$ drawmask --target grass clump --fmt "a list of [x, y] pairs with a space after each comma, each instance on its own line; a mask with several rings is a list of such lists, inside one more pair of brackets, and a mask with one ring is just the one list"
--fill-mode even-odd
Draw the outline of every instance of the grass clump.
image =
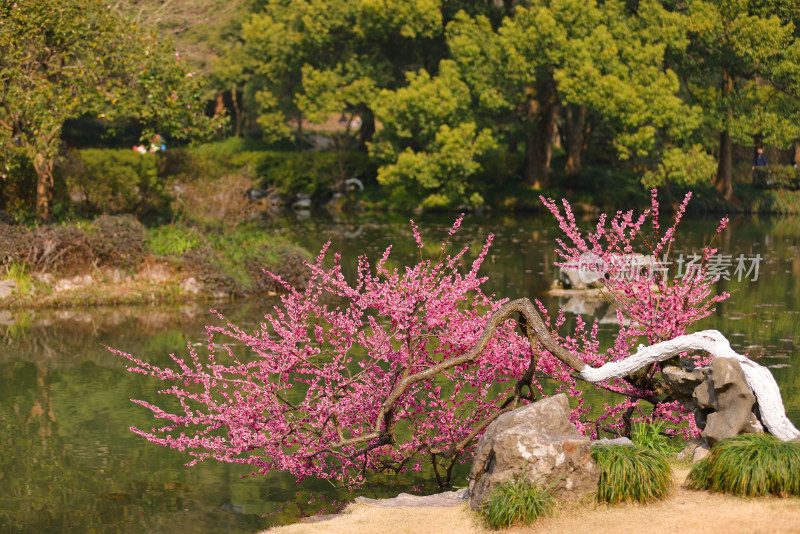
[[671, 470], [665, 455], [655, 450], [637, 445], [629, 446], [601, 445], [592, 447], [592, 456], [600, 470], [600, 479], [598, 484], [597, 501], [612, 504], [628, 501], [635, 501], [646, 503], [665, 498], [672, 483]]
[[675, 438], [668, 436], [664, 431], [665, 423], [662, 421], [655, 421], [650, 423], [635, 423], [632, 428], [631, 435], [631, 439], [635, 444], [661, 453], [668, 457], [676, 454], [683, 448], [682, 444], [676, 443]]
[[707, 489], [712, 491], [730, 493], [740, 496], [761, 496], [770, 494], [779, 496], [800, 495], [800, 442], [785, 442], [767, 434], [743, 434], [722, 440], [713, 447], [709, 456], [696, 464], [692, 469], [687, 479], [688, 485], [695, 489]]
[[555, 497], [546, 490], [540, 488], [527, 479], [524, 475], [519, 475], [511, 480], [494, 488], [490, 496], [481, 509], [481, 514], [489, 528], [497, 530], [507, 528], [515, 524], [528, 525], [551, 511], [555, 503]]

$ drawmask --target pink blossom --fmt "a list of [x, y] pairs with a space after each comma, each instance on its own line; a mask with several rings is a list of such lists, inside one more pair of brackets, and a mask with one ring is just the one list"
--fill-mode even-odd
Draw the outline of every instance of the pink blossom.
[[[390, 246], [373, 267], [366, 256], [359, 257], [356, 278], [346, 279], [338, 255], [327, 265], [329, 242], [309, 267], [310, 279], [303, 291], [272, 275], [288, 291], [255, 331], [230, 324], [207, 327], [208, 351], [202, 353], [189, 343], [185, 356], [172, 355], [173, 366], [162, 368], [119, 351], [131, 364], [127, 369], [165, 381], [162, 393], [173, 397], [181, 408], [173, 413], [142, 399], [132, 401], [150, 410], [162, 426], [130, 430], [159, 445], [187, 452], [192, 458], [190, 465], [207, 459], [251, 465], [254, 473], [287, 470], [300, 480], [310, 476], [359, 486], [369, 471], [419, 471], [423, 459], [461, 463], [469, 458], [485, 422], [517, 396], [524, 403], [544, 396], [544, 391], [565, 392], [574, 400], [571, 418], [580, 432], [592, 436], [624, 433], [626, 419], [636, 422], [667, 421], [689, 438], [699, 433], [690, 414], [679, 405], [655, 400], [652, 412], [643, 409], [643, 402], [655, 399], [655, 392], [617, 378], [593, 386], [613, 393], [594, 419], [582, 393], [588, 385], [579, 383], [569, 368], [540, 345], [533, 349], [512, 320], [501, 324], [474, 363], [455, 365], [409, 386], [386, 413], [384, 406], [399, 380], [468, 353], [476, 344], [490, 316], [506, 302], [484, 294], [480, 288], [487, 278], [478, 275], [494, 237], [489, 236], [468, 271], [461, 263], [467, 248], [448, 255], [446, 243], [462, 224], [460, 217], [450, 230], [437, 260], [425, 259], [404, 268], [390, 266]], [[728, 294], [713, 295], [712, 282], [704, 276], [706, 262], [716, 251], [707, 248], [697, 276], [674, 281], [659, 272], [649, 279], [610, 277], [605, 286], [616, 296], [618, 332], [609, 348], [600, 347], [598, 322], [575, 318], [572, 330], [566, 330], [567, 318], [562, 309], [552, 316], [540, 301], [535, 302], [552, 337], [568, 351], [593, 367], [630, 356], [644, 337], [651, 344], [686, 333], [688, 328], [709, 314]], [[658, 220], [658, 201], [654, 193], [650, 209], [635, 217], [632, 211], [601, 217], [592, 232], [580, 232], [569, 204], [542, 199], [565, 235], [556, 252], [564, 262], [574, 261], [583, 253], [592, 252], [612, 266], [622, 254], [663, 252], [668, 255], [689, 196], [684, 200], [669, 228], [661, 235]], [[527, 372], [536, 370], [520, 395], [515, 389]], [[422, 255], [423, 243], [416, 225], [411, 221], [413, 237]], [[652, 235], [644, 237], [644, 223], [651, 218]]]

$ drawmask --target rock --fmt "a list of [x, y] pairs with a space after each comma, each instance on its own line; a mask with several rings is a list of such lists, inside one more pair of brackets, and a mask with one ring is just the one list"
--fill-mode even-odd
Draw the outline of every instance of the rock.
[[687, 397], [691, 397], [694, 391], [705, 379], [708, 372], [708, 368], [696, 368], [692, 371], [688, 371], [674, 366], [667, 366], [662, 370], [662, 375], [666, 383], [674, 392]]
[[180, 285], [181, 290], [187, 293], [197, 294], [201, 291], [202, 287], [201, 286], [194, 277], [190, 277]]
[[757, 432], [760, 426], [753, 414], [753, 409], [755, 402], [755, 397], [747, 384], [744, 374], [739, 363], [731, 358], [716, 358], [711, 362], [709, 378], [695, 388], [693, 396], [701, 410], [714, 410], [706, 416], [706, 424], [702, 435], [711, 447], [722, 439], [740, 434]]
[[607, 445], [618, 446], [632, 446], [635, 444], [629, 438], [625, 437], [619, 437], [614, 439], [604, 438], [599, 439], [591, 442], [591, 446], [603, 446]]
[[477, 445], [475, 459], [470, 473], [469, 494], [471, 508], [476, 509], [497, 485], [504, 483], [523, 473], [530, 480], [541, 487], [548, 488], [562, 500], [577, 500], [588, 494], [596, 491], [600, 473], [591, 457], [590, 440], [578, 433], [576, 428], [569, 420], [570, 409], [566, 395], [560, 394], [504, 414], [489, 425]]
[[7, 279], [0, 282], [0, 299], [6, 298], [12, 295], [18, 291], [18, 287], [15, 280], [11, 279]]
[[692, 463], [696, 463], [705, 458], [710, 454], [710, 448], [706, 445], [702, 445], [695, 448], [692, 454]]
[[94, 282], [93, 278], [88, 274], [82, 276], [80, 275], [70, 278], [59, 279], [55, 284], [53, 290], [56, 292], [70, 291], [89, 286]]
[[704, 439], [700, 438], [697, 438], [690, 443], [675, 456], [679, 460], [691, 460], [694, 453], [695, 449], [702, 445], [707, 445]]
[[397, 497], [389, 499], [373, 499], [365, 497], [356, 497], [355, 502], [369, 504], [386, 507], [435, 507], [439, 506], [452, 507], [463, 505], [467, 498], [467, 489], [459, 489], [461, 490], [446, 492], [425, 496], [417, 496], [404, 493], [399, 494]]

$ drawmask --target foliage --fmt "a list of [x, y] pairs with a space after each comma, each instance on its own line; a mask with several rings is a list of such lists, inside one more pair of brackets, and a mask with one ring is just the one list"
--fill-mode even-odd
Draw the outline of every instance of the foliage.
[[494, 488], [489, 497], [482, 507], [480, 512], [489, 528], [496, 530], [504, 529], [516, 525], [530, 525], [537, 519], [548, 514], [553, 508], [555, 504], [555, 499], [553, 495], [532, 483], [523, 475], [519, 475], [509, 481]]
[[693, 145], [685, 150], [678, 147], [672, 147], [664, 151], [661, 161], [656, 170], [649, 171], [643, 176], [642, 181], [647, 188], [660, 187], [671, 184], [684, 188], [691, 188], [703, 183], [709, 183], [713, 178], [716, 168], [716, 160], [699, 145]]
[[143, 214], [149, 211], [163, 210], [166, 200], [163, 179], [159, 176], [156, 153], [141, 154], [129, 149], [85, 149], [70, 151], [63, 166], [66, 184], [71, 196], [80, 198], [88, 214], [102, 213], [107, 214], [134, 213]]
[[653, 450], [667, 457], [674, 455], [682, 449], [683, 443], [676, 443], [674, 439], [674, 430], [672, 435], [668, 435], [665, 430], [665, 423], [662, 421], [655, 421], [648, 424], [639, 422], [634, 424], [631, 433], [631, 439], [636, 445]]
[[307, 277], [302, 264], [309, 258], [303, 249], [287, 241], [283, 236], [269, 234], [257, 227], [244, 225], [233, 228], [209, 231], [183, 223], [178, 223], [148, 229], [147, 243], [148, 249], [152, 254], [169, 258], [189, 271], [200, 282], [216, 291], [223, 291], [228, 295], [239, 295], [282, 291], [283, 287], [264, 273], [264, 268], [279, 272], [296, 287], [304, 287]]
[[800, 495], [800, 442], [785, 442], [766, 434], [741, 434], [721, 441], [714, 445], [709, 456], [694, 465], [687, 479], [689, 486], [696, 489], [708, 489], [713, 491], [731, 493], [740, 496], [761, 496], [770, 494], [779, 496]]
[[203, 242], [201, 235], [197, 232], [182, 225], [171, 224], [157, 227], [148, 230], [147, 235], [147, 244], [149, 251], [153, 254], [160, 256], [180, 256], [189, 251], [200, 247]]
[[6, 263], [4, 266], [5, 272], [3, 276], [3, 280], [13, 280], [17, 287], [17, 291], [21, 294], [29, 294], [34, 285], [34, 281], [28, 272], [24, 264], [14, 263]]
[[671, 469], [666, 457], [661, 452], [641, 446], [599, 445], [592, 447], [591, 454], [600, 471], [596, 502], [614, 504], [629, 501], [646, 503], [665, 498], [672, 484]]
[[[491, 235], [470, 267], [466, 263], [467, 247], [453, 255], [446, 250], [449, 237], [438, 250], [438, 257], [402, 269], [387, 269], [391, 248], [386, 250], [373, 269], [365, 256], [360, 258], [356, 280], [346, 280], [336, 255], [330, 268], [324, 264], [327, 245], [310, 268], [310, 278], [304, 292], [288, 286], [281, 303], [254, 332], [232, 325], [207, 328], [210, 342], [227, 350], [207, 358], [189, 346], [189, 358], [173, 356], [176, 368], [158, 367], [125, 353], [133, 370], [174, 384], [162, 392], [181, 401], [181, 410], [172, 414], [145, 400], [135, 401], [166, 421], [160, 428], [133, 430], [153, 443], [189, 452], [195, 462], [210, 459], [252, 465], [255, 472], [288, 471], [300, 479], [310, 476], [360, 485], [370, 471], [420, 471], [423, 459], [431, 460], [440, 483], [446, 484], [453, 467], [467, 458], [478, 435], [498, 416], [549, 391], [566, 392], [578, 401], [570, 417], [583, 434], [624, 431], [627, 421], [688, 423], [683, 430], [687, 436], [698, 432], [688, 411], [655, 391], [663, 389], [652, 374], [602, 382], [596, 387], [621, 394], [623, 400], [606, 406], [597, 419], [591, 421], [575, 377], [560, 358], [516, 332], [513, 321], [498, 320], [493, 335], [482, 335], [491, 316], [505, 303], [483, 294], [478, 271], [491, 245]], [[637, 218], [630, 212], [601, 218], [595, 232], [581, 233], [566, 202], [563, 216], [552, 201], [546, 201], [571, 243], [559, 241], [565, 262], [590, 251], [611, 265], [607, 287], [617, 295], [619, 333], [611, 349], [600, 351], [597, 323], [589, 327], [578, 316], [574, 332], [560, 332], [566, 320], [562, 311], [553, 319], [537, 301], [548, 334], [567, 351], [589, 365], [626, 358], [642, 339], [651, 344], [683, 334], [692, 323], [708, 315], [727, 294], [711, 296], [712, 280], [706, 277], [706, 264], [714, 249], [707, 249], [695, 275], [671, 282], [663, 272], [650, 278], [620, 276], [619, 256], [632, 253], [649, 217], [653, 229], [644, 244], [652, 255], [668, 254], [689, 196], [683, 203], [672, 226], [662, 233], [658, 221], [658, 204], [654, 192], [651, 209]], [[645, 416], [640, 405], [644, 401], [654, 405]], [[412, 225], [418, 248], [424, 249], [416, 227]], [[450, 234], [462, 224], [459, 218]]]
[[765, 179], [766, 183], [764, 184], [767, 189], [772, 189], [794, 191], [800, 190], [800, 170], [793, 166], [789, 165], [768, 165]]
[[0, 115], [0, 151], [4, 160], [19, 154], [31, 163], [37, 174], [37, 215], [44, 220], [50, 218], [52, 207], [53, 167], [61, 146], [61, 129], [65, 121], [87, 115], [94, 115], [104, 118], [136, 118], [142, 123], [145, 138], [149, 139], [158, 131], [186, 140], [209, 132], [210, 125], [197, 104], [198, 86], [194, 77], [186, 71], [170, 44], [127, 22], [105, 4], [95, 0], [60, 0], [56, 2], [3, 2], [0, 7], [4, 30], [0, 33], [0, 53], [4, 58], [0, 73], [2, 111]]

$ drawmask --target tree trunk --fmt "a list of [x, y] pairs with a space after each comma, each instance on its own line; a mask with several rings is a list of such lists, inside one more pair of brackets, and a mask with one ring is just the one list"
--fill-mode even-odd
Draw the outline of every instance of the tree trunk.
[[235, 117], [235, 131], [234, 133], [236, 137], [242, 137], [242, 130], [244, 122], [244, 116], [241, 107], [239, 103], [239, 97], [236, 83], [233, 83], [231, 87], [231, 93], [232, 105], [234, 109]]
[[793, 158], [792, 162], [794, 166], [800, 168], [800, 142], [796, 141], [794, 141], [793, 146]]
[[[732, 141], [729, 132], [729, 125], [733, 117], [732, 111], [728, 103], [728, 113], [726, 125], [720, 135], [719, 159], [716, 186], [718, 190], [722, 192], [725, 199], [729, 199], [733, 196], [732, 179]], [[733, 80], [725, 70], [723, 70], [722, 91], [723, 98], [726, 99], [730, 96], [733, 88]]]
[[365, 150], [367, 145], [372, 139], [376, 130], [374, 114], [371, 109], [364, 107], [359, 110], [359, 114], [362, 122], [359, 132], [359, 148]]
[[214, 114], [215, 117], [219, 116], [225, 113], [226, 109], [224, 98], [224, 91], [218, 90], [215, 97]]
[[581, 168], [581, 160], [584, 142], [584, 131], [586, 111], [586, 105], [579, 106], [568, 106], [566, 113], [567, 153], [567, 161], [565, 167], [566, 173], [573, 173], [578, 172]]
[[[543, 188], [549, 186], [549, 173], [554, 139], [557, 129], [557, 120], [560, 109], [560, 104], [558, 100], [554, 82], [549, 80], [545, 85], [541, 94], [539, 119], [533, 132], [526, 137], [526, 158], [524, 176], [526, 184], [536, 188]], [[538, 106], [531, 106], [532, 110]]]
[[52, 217], [53, 189], [54, 184], [53, 175], [53, 161], [43, 156], [38, 155], [33, 158], [33, 164], [37, 177], [36, 216], [41, 221], [48, 221]]
[[719, 159], [717, 177], [717, 189], [722, 192], [725, 199], [730, 199], [733, 193], [732, 182], [732, 142], [727, 128], [720, 133], [720, 142]]

